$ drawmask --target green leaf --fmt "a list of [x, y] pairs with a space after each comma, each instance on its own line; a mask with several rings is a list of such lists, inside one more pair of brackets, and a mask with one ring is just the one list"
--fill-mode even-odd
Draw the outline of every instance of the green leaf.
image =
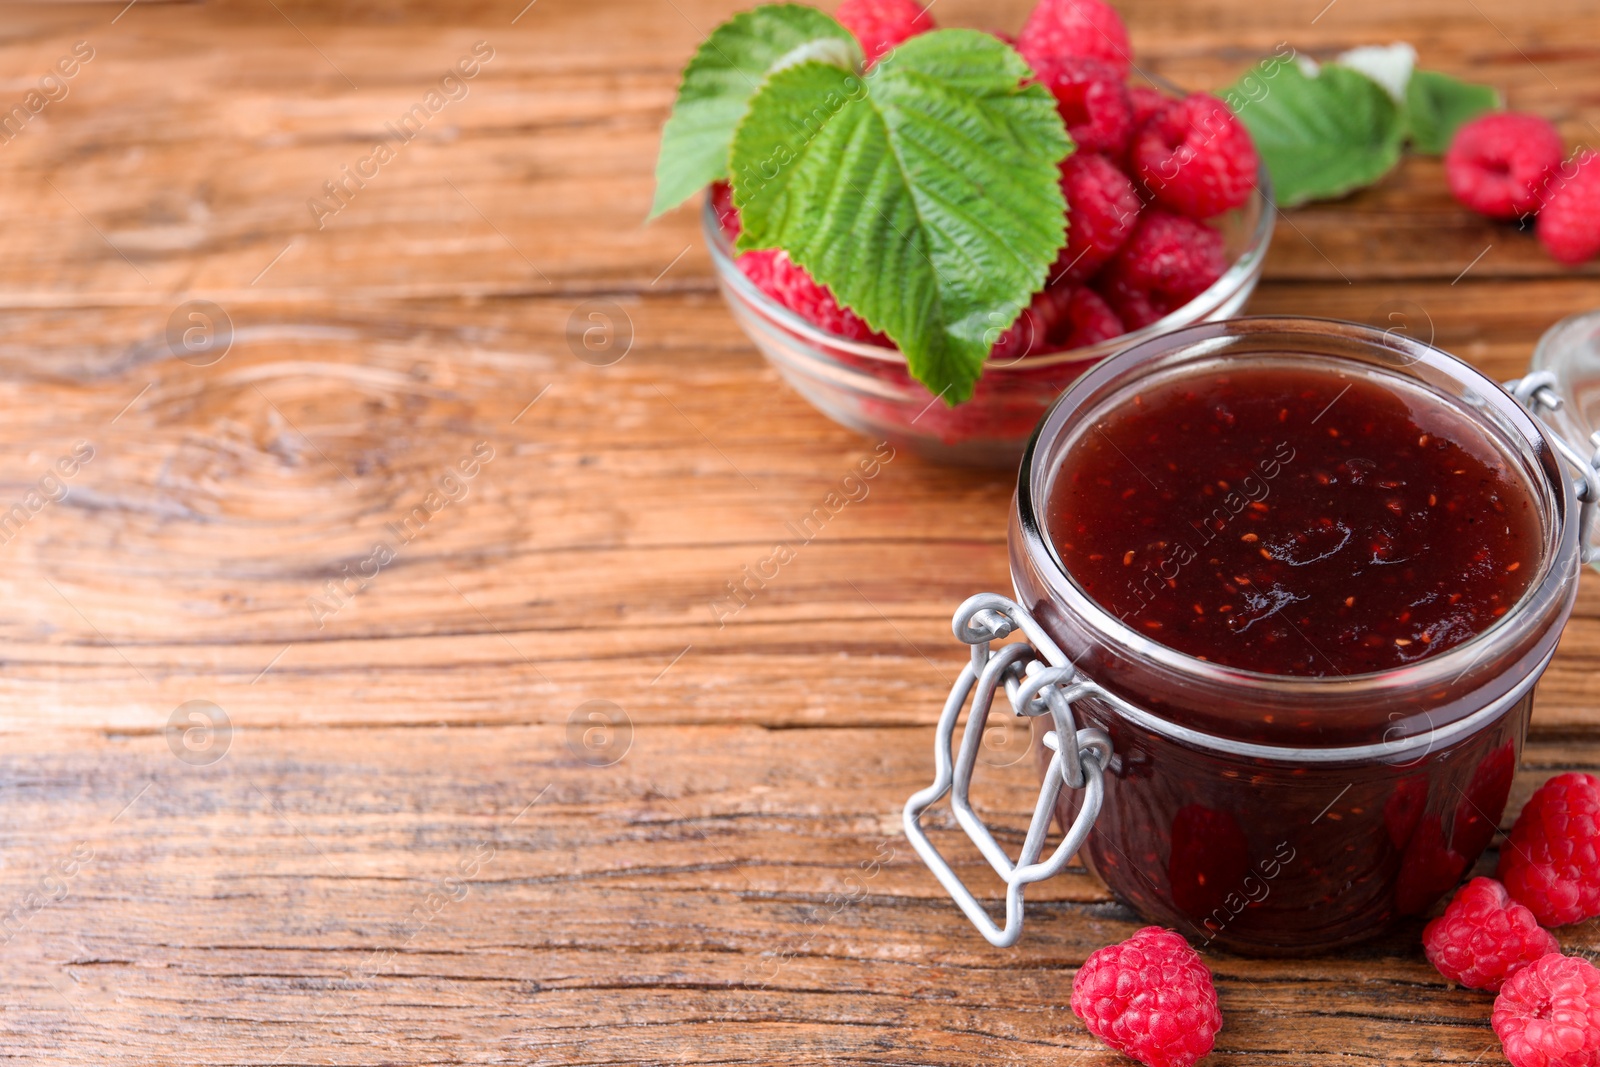
[[676, 206], [714, 180], [727, 177], [729, 149], [736, 126], [746, 113], [747, 105], [770, 71], [812, 58], [855, 70], [863, 60], [854, 36], [831, 17], [811, 7], [794, 4], [768, 4], [740, 14], [719, 26], [698, 50], [685, 69], [673, 110], [665, 126], [656, 171], [656, 191], [650, 215], [651, 219]]
[[1503, 105], [1499, 94], [1493, 87], [1464, 82], [1437, 71], [1418, 70], [1413, 75], [1407, 88], [1406, 98], [1409, 117], [1409, 136], [1418, 152], [1435, 155], [1442, 154], [1448, 147], [1458, 128], [1466, 122]]
[[1312, 200], [1338, 197], [1377, 181], [1399, 161], [1406, 128], [1405, 113], [1383, 87], [1369, 77], [1353, 69], [1331, 64], [1310, 76], [1296, 63], [1276, 64], [1268, 81], [1253, 73], [1219, 95], [1233, 105], [1269, 171], [1278, 205], [1288, 207]]
[[905, 353], [912, 376], [951, 404], [969, 398], [992, 344], [1043, 284], [1065, 236], [1065, 205], [1059, 183], [1059, 164], [1072, 147], [1049, 91], [1025, 83], [1033, 74], [1017, 52], [989, 35], [969, 30], [939, 30], [913, 37], [861, 78], [813, 61], [773, 73], [752, 102], [735, 135], [731, 158], [735, 198], [743, 225], [738, 249], [781, 248], [876, 330], [886, 333]]

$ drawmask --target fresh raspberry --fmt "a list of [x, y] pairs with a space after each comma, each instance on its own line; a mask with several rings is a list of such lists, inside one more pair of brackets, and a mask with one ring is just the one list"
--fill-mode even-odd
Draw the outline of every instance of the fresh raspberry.
[[1134, 232], [1101, 275], [1097, 288], [1129, 329], [1139, 329], [1183, 306], [1214, 283], [1227, 269], [1222, 238], [1217, 231], [1186, 217], [1153, 207], [1142, 214]]
[[1029, 355], [1069, 350], [1096, 344], [1122, 334], [1125, 329], [1120, 319], [1098, 294], [1083, 286], [1064, 283], [1050, 285], [1035, 295], [1031, 303], [991, 349], [990, 359], [1013, 361]]
[[1142, 205], [1131, 181], [1107, 158], [1099, 154], [1079, 151], [1069, 156], [1062, 165], [1061, 187], [1067, 203], [1067, 242], [1050, 273], [1051, 280], [1081, 281], [1092, 276], [1122, 247], [1133, 231]]
[[1040, 0], [1029, 16], [1018, 37], [1017, 49], [1037, 72], [1043, 62], [1069, 56], [1087, 56], [1107, 62], [1121, 78], [1125, 78], [1131, 66], [1131, 52], [1126, 26], [1113, 8], [1099, 0]]
[[1136, 133], [1153, 117], [1175, 102], [1172, 98], [1153, 88], [1146, 86], [1134, 86], [1129, 89], [1133, 110], [1134, 126]]
[[1013, 361], [1025, 356], [1055, 350], [1051, 341], [1064, 317], [1070, 293], [1066, 287], [1049, 286], [1034, 295], [1030, 303], [991, 348], [990, 358], [1002, 361]]
[[1137, 135], [1129, 155], [1135, 171], [1159, 203], [1195, 218], [1207, 218], [1246, 204], [1255, 185], [1259, 160], [1248, 131], [1221, 100], [1200, 92], [1172, 104], [1148, 119]]
[[1099, 343], [1121, 335], [1127, 330], [1123, 322], [1099, 294], [1084, 286], [1072, 286], [1070, 296], [1066, 304], [1064, 322], [1058, 327], [1057, 348], [1069, 350]]
[[1189, 943], [1176, 933], [1155, 926], [1143, 928], [1126, 941], [1100, 949], [1090, 955], [1074, 979], [1070, 1002], [1073, 1012], [1083, 1020], [1088, 1030], [1114, 1049], [1150, 1067], [1188, 1067], [1211, 1051], [1222, 1020], [1211, 975]]
[[1128, 90], [1117, 70], [1101, 60], [1083, 56], [1060, 56], [1033, 62], [1038, 81], [1051, 91], [1069, 133], [1080, 152], [1102, 152], [1119, 158], [1125, 151], [1133, 133], [1133, 107]]
[[742, 230], [742, 224], [738, 211], [733, 202], [733, 193], [731, 185], [725, 181], [714, 181], [710, 187], [710, 202], [725, 236], [730, 243], [736, 241]]
[[1427, 958], [1445, 978], [1469, 988], [1498, 992], [1506, 980], [1522, 968], [1559, 949], [1556, 938], [1540, 926], [1531, 911], [1512, 900], [1502, 885], [1493, 879], [1478, 876], [1457, 892], [1444, 914], [1428, 924], [1422, 936]]
[[1600, 914], [1600, 779], [1585, 773], [1564, 773], [1549, 780], [1535, 792], [1521, 812], [1500, 854], [1498, 876], [1514, 899], [1530, 909], [1544, 926], [1561, 926]]
[[889, 339], [875, 332], [854, 312], [841, 306], [826, 287], [817, 283], [804, 269], [791, 261], [786, 251], [769, 249], [743, 253], [737, 260], [740, 269], [757, 287], [780, 304], [822, 329], [848, 339], [892, 346]]
[[923, 5], [911, 0], [844, 0], [834, 13], [834, 18], [857, 38], [870, 65], [908, 39], [935, 28]]
[[1491, 218], [1510, 219], [1535, 211], [1539, 206], [1539, 191], [1548, 171], [1562, 164], [1563, 144], [1557, 129], [1547, 120], [1533, 115], [1505, 112], [1484, 115], [1459, 127], [1444, 157], [1447, 180], [1454, 197], [1465, 206]]
[[1560, 168], [1560, 173], [1552, 176], [1549, 192], [1536, 225], [1537, 237], [1553, 258], [1565, 264], [1575, 265], [1600, 254], [1600, 153], [1586, 151]]
[[1600, 971], [1584, 959], [1551, 953], [1518, 971], [1506, 983], [1495, 1001], [1491, 1021], [1511, 1067], [1593, 1067], [1600, 1062]]

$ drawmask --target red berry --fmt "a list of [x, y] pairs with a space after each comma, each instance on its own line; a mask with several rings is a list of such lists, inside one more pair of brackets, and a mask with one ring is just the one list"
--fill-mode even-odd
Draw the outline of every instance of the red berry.
[[1600, 1062], [1600, 971], [1586, 960], [1552, 952], [1517, 972], [1506, 983], [1495, 1001], [1491, 1021], [1511, 1067], [1593, 1067]]
[[1032, 62], [1038, 81], [1049, 89], [1056, 98], [1058, 109], [1078, 150], [1084, 152], [1103, 152], [1119, 158], [1125, 151], [1133, 132], [1133, 106], [1126, 86], [1117, 70], [1099, 59], [1081, 56], [1060, 56]]
[[1122, 246], [1133, 232], [1142, 204], [1131, 181], [1107, 158], [1099, 154], [1079, 151], [1068, 157], [1062, 165], [1061, 187], [1067, 203], [1067, 242], [1050, 273], [1051, 280], [1081, 281], [1095, 274]]
[[1171, 104], [1148, 119], [1137, 135], [1129, 156], [1136, 173], [1159, 203], [1195, 218], [1207, 218], [1244, 205], [1255, 187], [1259, 160], [1248, 131], [1220, 99], [1198, 92]]
[[1575, 265], [1600, 254], [1600, 153], [1585, 151], [1552, 174], [1536, 226], [1537, 237], [1554, 259], [1565, 264]]
[[1028, 355], [1069, 350], [1099, 343], [1122, 334], [1125, 330], [1120, 319], [1098, 294], [1086, 287], [1070, 284], [1051, 284], [1035, 295], [1030, 305], [994, 344], [990, 358], [1003, 361], [1014, 361]]
[[1494, 219], [1512, 219], [1539, 209], [1540, 189], [1548, 171], [1562, 163], [1563, 147], [1559, 133], [1550, 122], [1538, 116], [1499, 111], [1475, 119], [1459, 127], [1444, 157], [1447, 179], [1453, 195], [1463, 205]]
[[1100, 343], [1120, 335], [1127, 331], [1122, 321], [1099, 294], [1084, 286], [1072, 286], [1070, 296], [1066, 304], [1064, 321], [1057, 331], [1058, 347], [1064, 351]]
[[1139, 130], [1156, 114], [1175, 102], [1172, 98], [1153, 88], [1146, 86], [1134, 86], [1129, 89], [1133, 110], [1135, 132]]
[[1070, 1006], [1091, 1033], [1118, 1051], [1150, 1067], [1188, 1067], [1210, 1052], [1222, 1021], [1212, 977], [1196, 952], [1176, 933], [1153, 926], [1142, 929], [1122, 943], [1102, 948], [1090, 955], [1074, 978]]
[[792, 262], [785, 251], [769, 249], [744, 253], [736, 260], [740, 269], [757, 287], [780, 304], [824, 330], [848, 339], [892, 346], [888, 338], [875, 332], [854, 312], [841, 306], [826, 287], [817, 283], [803, 268]]
[[1108, 265], [1096, 286], [1129, 329], [1139, 329], [1175, 311], [1204, 291], [1228, 269], [1221, 234], [1194, 220], [1154, 207], [1142, 214], [1132, 236]]
[[1586, 773], [1566, 773], [1554, 777], [1537, 790], [1524, 807], [1500, 853], [1498, 875], [1513, 898], [1530, 909], [1544, 926], [1559, 926], [1600, 915], [1600, 779]]
[[1559, 944], [1553, 935], [1541, 928], [1531, 911], [1512, 900], [1500, 882], [1479, 876], [1458, 891], [1443, 915], [1428, 924], [1422, 936], [1427, 957], [1445, 978], [1470, 988], [1498, 992], [1506, 980], [1524, 967], [1550, 953], [1559, 953]]
[[870, 65], [909, 38], [936, 28], [924, 6], [912, 0], [844, 0], [834, 13], [834, 18], [857, 38]]
[[1125, 77], [1131, 65], [1131, 51], [1126, 27], [1115, 10], [1100, 0], [1040, 0], [1029, 16], [1018, 38], [1017, 49], [1037, 71], [1042, 62], [1067, 56], [1086, 56], [1102, 60], [1112, 66], [1120, 77]]
[[989, 358], [1004, 361], [1012, 361], [1030, 355], [1054, 350], [1052, 338], [1064, 316], [1069, 295], [1068, 287], [1048, 286], [1033, 296], [1031, 303], [1005, 331], [993, 345]]
[[725, 236], [730, 243], [736, 241], [742, 231], [742, 225], [737, 208], [734, 205], [731, 185], [725, 181], [714, 181], [710, 187], [710, 202]]

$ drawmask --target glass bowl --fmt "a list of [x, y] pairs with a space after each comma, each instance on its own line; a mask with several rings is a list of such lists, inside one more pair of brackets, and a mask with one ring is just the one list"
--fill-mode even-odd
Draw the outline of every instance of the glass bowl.
[[1066, 351], [989, 360], [970, 401], [951, 408], [910, 376], [904, 356], [896, 349], [842, 338], [821, 330], [761, 292], [735, 265], [733, 250], [708, 196], [703, 211], [703, 230], [722, 294], [745, 332], [796, 391], [833, 421], [943, 464], [1016, 468], [1031, 432], [1054, 400], [1085, 371], [1114, 352], [1183, 326], [1237, 316], [1257, 284], [1274, 227], [1275, 213], [1268, 176], [1263, 166], [1250, 202], [1207, 223], [1220, 229], [1231, 265], [1213, 285], [1187, 304], [1152, 324], [1094, 345]]

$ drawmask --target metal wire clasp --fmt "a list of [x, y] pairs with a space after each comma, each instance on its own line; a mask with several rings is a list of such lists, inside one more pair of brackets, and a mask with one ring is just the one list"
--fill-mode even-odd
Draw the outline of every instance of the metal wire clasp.
[[[972, 657], [952, 687], [936, 730], [934, 784], [909, 798], [902, 813], [905, 832], [915, 850], [982, 935], [995, 947], [1013, 946], [1022, 932], [1024, 887], [1058, 874], [1082, 845], [1102, 808], [1104, 773], [1113, 755], [1110, 737], [1100, 729], [1078, 729], [1072, 703], [1082, 698], [1105, 695], [1098, 686], [1083, 677], [1042, 632], [1029, 614], [1014, 601], [988, 592], [968, 598], [952, 617], [955, 637], [972, 646]], [[969, 793], [978, 751], [996, 690], [1003, 685], [1014, 714], [1021, 716], [1051, 715], [1053, 727], [1043, 741], [1053, 752], [1019, 857], [1014, 864], [971, 808]], [[956, 820], [1006, 885], [1004, 928], [999, 928], [928, 838], [920, 825], [920, 816], [949, 791]], [[1039, 860], [1062, 785], [1084, 790], [1083, 802], [1071, 827], [1046, 861]], [[953, 730], [970, 694], [974, 698], [959, 750], [952, 759]], [[1013, 643], [991, 652], [990, 643], [1018, 630], [1029, 636], [1031, 643]], [[1040, 660], [1037, 647], [1043, 645], [1048, 662]]]
[[[1573, 490], [1581, 505], [1578, 519], [1579, 545], [1582, 562], [1596, 565], [1600, 553], [1593, 541], [1595, 516], [1600, 510], [1600, 432], [1590, 436], [1594, 451], [1587, 457], [1554, 425], [1546, 437], [1577, 475]], [[1543, 413], [1559, 411], [1564, 403], [1556, 387], [1558, 380], [1553, 371], [1541, 370], [1503, 383], [1504, 388], [1532, 415], [1544, 422]]]

